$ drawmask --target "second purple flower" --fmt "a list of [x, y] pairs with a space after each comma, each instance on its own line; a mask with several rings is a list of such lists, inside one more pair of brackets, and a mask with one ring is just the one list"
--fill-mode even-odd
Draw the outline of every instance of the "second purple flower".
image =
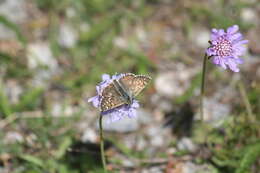
[[233, 26], [229, 27], [226, 32], [222, 29], [212, 29], [211, 35], [210, 46], [206, 51], [206, 52], [208, 56], [213, 58], [213, 63], [225, 69], [229, 68], [231, 70], [235, 72], [239, 72], [238, 64], [243, 64], [243, 60], [239, 57], [241, 56], [245, 53], [246, 49], [244, 45], [248, 43], [248, 40], [244, 40], [242, 35], [239, 31], [239, 27], [236, 25]]

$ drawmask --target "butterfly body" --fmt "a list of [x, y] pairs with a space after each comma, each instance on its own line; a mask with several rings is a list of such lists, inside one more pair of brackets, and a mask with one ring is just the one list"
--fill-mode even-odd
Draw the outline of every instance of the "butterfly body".
[[118, 79], [114, 79], [110, 84], [103, 89], [101, 96], [101, 103], [100, 108], [102, 112], [110, 110], [114, 108], [116, 108], [123, 105], [130, 105], [132, 104], [134, 99], [146, 86], [151, 79], [149, 76], [143, 75], [136, 75], [131, 73], [127, 73]]
[[114, 80], [113, 83], [117, 91], [121, 96], [121, 97], [125, 102], [126, 103], [130, 105], [131, 104], [132, 104], [134, 98], [132, 93], [128, 91], [122, 83], [119, 82], [121, 81]]

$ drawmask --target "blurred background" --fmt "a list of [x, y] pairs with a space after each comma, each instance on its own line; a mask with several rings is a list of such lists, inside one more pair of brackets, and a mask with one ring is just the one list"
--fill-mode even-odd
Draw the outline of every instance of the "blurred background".
[[[110, 74], [130, 72], [137, 74], [148, 74], [154, 79], [139, 97], [141, 107], [138, 111], [138, 117], [134, 119], [127, 119], [111, 124], [104, 123], [106, 141], [105, 145], [108, 162], [108, 167], [111, 172], [156, 173], [259, 173], [260, 167], [260, 110], [260, 4], [258, 0], [120, 0], [0, 0], [0, 173], [87, 173], [103, 172], [100, 158], [98, 128], [97, 124], [99, 112], [86, 100], [96, 94], [95, 87], [101, 80], [101, 75], [105, 73]], [[204, 123], [199, 121], [199, 96], [202, 62], [205, 50], [209, 46], [210, 32], [211, 28], [226, 28], [237, 23], [246, 39], [250, 40], [240, 73], [235, 73], [216, 67], [209, 63], [206, 82], [205, 115]]]

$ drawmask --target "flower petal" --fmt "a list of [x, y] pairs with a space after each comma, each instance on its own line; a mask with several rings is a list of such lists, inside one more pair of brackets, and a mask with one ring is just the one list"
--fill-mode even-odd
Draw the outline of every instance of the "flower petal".
[[226, 63], [226, 60], [223, 58], [219, 58], [220, 61], [218, 62], [221, 64], [219, 64], [222, 68], [227, 69], [227, 67], [225, 63]]
[[133, 108], [139, 108], [140, 106], [140, 105], [137, 100], [133, 100], [133, 102], [131, 106]]
[[211, 34], [211, 40], [214, 40], [218, 38], [219, 37], [218, 32], [218, 30], [216, 29], [212, 29]]
[[219, 29], [218, 31], [218, 35], [221, 36], [225, 34], [225, 33], [224, 29]]
[[233, 35], [230, 35], [229, 37], [232, 42], [234, 41], [241, 40], [243, 37], [241, 33], [237, 33]]
[[234, 58], [234, 61], [238, 64], [243, 64], [244, 62], [244, 60], [240, 58], [236, 57], [238, 58]]
[[220, 60], [221, 62], [220, 57], [216, 56], [215, 56], [213, 58], [213, 63], [217, 65], [220, 65]]
[[132, 118], [137, 117], [137, 113], [136, 109], [131, 109], [131, 111], [129, 111], [128, 116], [130, 118]]
[[216, 53], [214, 49], [213, 48], [210, 48], [206, 49], [206, 54], [209, 56], [215, 55]]
[[237, 46], [233, 48], [233, 56], [240, 56], [244, 54], [247, 49], [246, 48], [246, 47], [241, 46]]
[[227, 29], [227, 33], [229, 34], [233, 34], [237, 32], [239, 30], [239, 26], [238, 25], [234, 25], [232, 26]]
[[242, 40], [240, 41], [239, 41], [235, 43], [234, 42], [234, 46], [239, 45], [246, 44], [250, 41], [246, 40]]
[[103, 81], [110, 80], [110, 75], [108, 74], [104, 74], [103, 73], [102, 78]]
[[88, 99], [88, 102], [92, 102], [93, 106], [97, 108], [99, 107], [100, 98], [97, 94], [97, 96], [92, 97]]
[[235, 72], [239, 72], [239, 68], [238, 68], [236, 63], [235, 62], [235, 61], [230, 58], [227, 60], [227, 64], [232, 71]]

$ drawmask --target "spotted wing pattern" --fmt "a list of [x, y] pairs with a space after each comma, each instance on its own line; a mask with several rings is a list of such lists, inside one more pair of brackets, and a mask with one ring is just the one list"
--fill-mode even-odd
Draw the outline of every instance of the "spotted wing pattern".
[[128, 73], [119, 79], [119, 81], [129, 93], [133, 95], [133, 97], [137, 96], [146, 86], [151, 79], [151, 77], [144, 75], [136, 75], [129, 73]]
[[101, 97], [101, 104], [100, 106], [101, 112], [107, 111], [114, 108], [118, 107], [125, 104], [125, 100], [122, 97], [118, 92], [115, 87], [113, 83], [112, 83], [107, 86], [107, 88], [106, 86], [102, 92]]

